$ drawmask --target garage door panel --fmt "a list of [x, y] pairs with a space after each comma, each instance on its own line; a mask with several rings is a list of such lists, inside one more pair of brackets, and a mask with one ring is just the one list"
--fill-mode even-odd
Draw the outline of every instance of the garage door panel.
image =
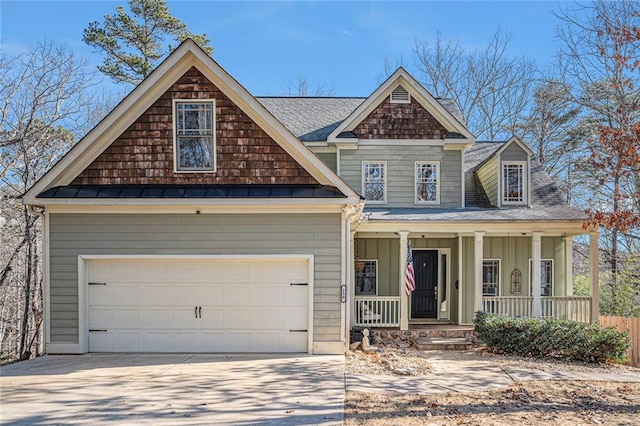
[[104, 327], [111, 328], [138, 328], [144, 326], [140, 319], [141, 312], [136, 309], [116, 309], [113, 316], [113, 320], [112, 325]]
[[116, 352], [121, 352], [142, 351], [142, 348], [140, 348], [139, 340], [142, 333], [137, 332], [131, 332], [122, 331], [118, 332], [113, 332], [113, 347]]
[[202, 329], [221, 329], [225, 327], [224, 315], [225, 313], [223, 309], [219, 307], [213, 306], [206, 306], [205, 304], [202, 308], [201, 318], [198, 318], [197, 321], [194, 321], [194, 327]]
[[140, 296], [139, 292], [140, 288], [138, 283], [122, 283], [114, 284], [108, 283], [107, 286], [111, 288], [112, 294], [111, 300], [113, 305], [117, 306], [126, 305], [131, 305], [135, 306], [140, 305]]
[[116, 263], [112, 264], [112, 280], [116, 282], [137, 282], [139, 279], [139, 273], [138, 262], [132, 261], [121, 261]]
[[113, 324], [113, 308], [106, 308], [98, 307], [93, 309], [89, 319], [89, 329], [105, 329], [112, 328]]
[[257, 297], [251, 297], [256, 295], [254, 294], [252, 295], [251, 289], [249, 284], [245, 283], [239, 285], [236, 283], [234, 283], [229, 286], [225, 287], [223, 292], [224, 296], [224, 305], [228, 306], [230, 305], [241, 306], [252, 305], [257, 302]]
[[178, 333], [174, 332], [175, 333], [171, 333], [169, 341], [169, 351], [171, 352], [192, 351], [196, 351], [196, 341], [195, 332], [182, 332]]
[[149, 332], [140, 333], [139, 346], [140, 350], [143, 351], [158, 352], [162, 351], [164, 352], [169, 351], [169, 346], [170, 336], [168, 331], [147, 331]]
[[89, 282], [102, 278], [105, 286], [89, 286], [89, 324], [91, 329], [108, 330], [107, 332], [91, 332], [89, 338], [89, 351], [102, 352], [116, 351], [129, 352], [299, 352], [307, 350], [308, 329], [308, 285], [291, 285], [291, 283], [308, 283], [308, 261], [286, 261], [254, 259], [235, 260], [201, 259], [153, 259], [121, 260], [108, 259], [89, 264]]
[[[97, 285], [93, 284], [89, 286], [89, 295], [91, 299], [97, 303], [98, 302], [105, 305], [113, 305], [113, 295], [112, 286], [102, 285]], [[105, 279], [104, 283], [108, 282]]]
[[199, 334], [198, 338], [194, 342], [194, 350], [198, 352], [225, 352], [224, 332], [204, 332]]
[[101, 332], [89, 332], [89, 345], [92, 350], [97, 352], [112, 351], [114, 347], [113, 340], [113, 336], [111, 333]]

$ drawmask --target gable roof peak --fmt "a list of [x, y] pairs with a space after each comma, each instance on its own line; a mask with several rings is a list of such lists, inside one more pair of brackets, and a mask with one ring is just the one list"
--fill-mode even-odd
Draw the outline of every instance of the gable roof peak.
[[23, 201], [29, 204], [34, 204], [38, 194], [52, 187], [68, 185], [145, 112], [164, 93], [191, 68], [195, 68], [246, 114], [296, 161], [303, 168], [322, 185], [335, 186], [351, 200], [359, 201], [359, 195], [317, 157], [236, 80], [199, 46], [191, 39], [186, 39], [172, 52], [103, 119], [88, 133], [40, 179], [24, 194]]
[[409, 94], [415, 100], [438, 120], [446, 129], [451, 134], [461, 134], [465, 144], [471, 144], [475, 141], [475, 137], [466, 127], [459, 118], [450, 111], [436, 98], [417, 81], [407, 70], [400, 66], [357, 108], [327, 137], [328, 142], [339, 142], [340, 134], [351, 131], [363, 120], [387, 97], [391, 95], [392, 91], [401, 85]]

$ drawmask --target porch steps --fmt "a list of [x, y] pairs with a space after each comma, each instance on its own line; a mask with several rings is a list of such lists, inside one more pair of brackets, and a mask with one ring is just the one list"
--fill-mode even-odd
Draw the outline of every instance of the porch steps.
[[472, 343], [463, 337], [423, 337], [421, 338], [416, 338], [415, 342], [417, 349], [422, 350], [468, 350], [472, 348]]

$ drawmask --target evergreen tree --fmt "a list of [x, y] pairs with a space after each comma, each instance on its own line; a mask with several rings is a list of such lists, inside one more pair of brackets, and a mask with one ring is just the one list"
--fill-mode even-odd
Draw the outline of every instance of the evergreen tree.
[[116, 12], [112, 15], [105, 15], [103, 24], [96, 21], [90, 23], [84, 31], [83, 41], [104, 54], [104, 63], [97, 68], [118, 83], [123, 82], [136, 85], [146, 78], [164, 57], [172, 50], [172, 46], [168, 43], [172, 38], [174, 42], [180, 43], [190, 37], [210, 56], [213, 52], [213, 48], [209, 45], [210, 41], [205, 34], [194, 34], [189, 31], [184, 23], [170, 14], [165, 0], [128, 0], [130, 15], [120, 6], [116, 7]]

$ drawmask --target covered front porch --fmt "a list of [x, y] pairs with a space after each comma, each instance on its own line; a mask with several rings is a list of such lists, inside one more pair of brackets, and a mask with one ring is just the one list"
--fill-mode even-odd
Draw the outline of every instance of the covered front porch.
[[[479, 311], [516, 317], [548, 317], [584, 322], [598, 321], [598, 260], [597, 232], [590, 232], [591, 296], [573, 296], [573, 237], [585, 233], [578, 225], [572, 228], [547, 226], [545, 231], [521, 223], [511, 229], [503, 224], [500, 230], [490, 224], [473, 231], [469, 230], [471, 224], [449, 224], [415, 223], [408, 229], [407, 223], [392, 224], [364, 222], [351, 235], [351, 254], [352, 260], [350, 318], [352, 327], [389, 328], [408, 330], [417, 325], [455, 324], [468, 325], [473, 323], [474, 313]], [[406, 294], [406, 268], [410, 245], [415, 275], [416, 290]]]

